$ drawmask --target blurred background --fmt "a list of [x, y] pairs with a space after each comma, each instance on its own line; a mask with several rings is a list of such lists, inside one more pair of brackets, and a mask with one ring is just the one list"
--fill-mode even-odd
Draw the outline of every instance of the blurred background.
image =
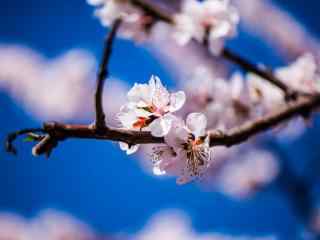
[[[54, 219], [74, 217], [91, 227], [92, 231], [105, 236], [134, 236], [149, 240], [147, 231], [155, 231], [149, 239], [186, 239], [183, 234], [191, 239], [198, 239], [206, 234], [215, 234], [216, 239], [224, 235], [237, 237], [244, 236], [283, 239], [300, 239], [297, 235], [301, 222], [288, 198], [277, 187], [272, 184], [248, 198], [233, 198], [222, 192], [194, 183], [179, 187], [172, 178], [155, 178], [142, 167], [138, 155], [127, 157], [116, 144], [101, 141], [69, 140], [59, 146], [49, 159], [32, 157], [30, 150], [33, 144], [18, 141], [19, 156], [10, 155], [0, 148], [0, 212], [13, 214], [28, 220], [41, 218], [41, 213]], [[2, 0], [0, 11], [0, 120], [1, 124], [0, 139], [3, 140], [7, 133], [20, 128], [38, 126], [45, 120], [88, 123], [92, 120], [92, 92], [97, 61], [100, 57], [103, 39], [107, 31], [93, 15], [93, 9], [83, 0], [56, 1], [33, 0]], [[317, 49], [317, 37], [320, 32], [320, 16], [315, 11], [320, 5], [318, 0], [277, 0], [270, 5], [282, 14], [290, 13], [295, 28], [289, 25], [277, 26], [288, 39], [281, 41], [281, 37], [274, 38], [258, 26], [249, 23], [250, 16], [259, 20], [259, 13], [242, 11], [246, 18], [242, 22], [238, 37], [227, 44], [238, 52], [253, 61], [275, 67], [294, 59], [301, 52]], [[159, 57], [161, 50], [157, 43], [137, 44], [127, 40], [117, 39], [110, 67], [111, 73], [110, 88], [106, 87], [105, 102], [110, 111], [116, 111], [125, 97], [125, 91], [135, 82], [146, 82], [152, 74], [157, 74], [168, 87], [176, 89], [178, 74], [164, 61], [171, 56]], [[319, 159], [319, 122], [316, 118], [310, 127], [295, 139], [265, 137], [263, 144], [275, 157], [289, 162], [297, 175], [309, 174], [305, 166]], [[316, 206], [319, 190], [315, 183], [311, 193]], [[252, 3], [261, 1], [249, 0], [247, 8]], [[160, 235], [172, 231], [172, 235]], [[300, 35], [294, 36], [296, 29]], [[263, 16], [260, 21], [267, 21]]]

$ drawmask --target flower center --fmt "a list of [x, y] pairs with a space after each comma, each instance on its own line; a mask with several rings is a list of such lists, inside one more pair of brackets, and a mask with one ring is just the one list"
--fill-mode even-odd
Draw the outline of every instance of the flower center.
[[158, 118], [157, 116], [153, 115], [152, 115], [148, 117], [138, 117], [137, 121], [133, 123], [133, 128], [136, 129], [140, 130], [140, 131], [144, 128], [150, 125], [154, 120]]
[[210, 29], [214, 27], [217, 23], [216, 18], [213, 16], [207, 15], [209, 16], [206, 16], [202, 19], [201, 24], [204, 28], [209, 29], [210, 32]]
[[201, 172], [200, 168], [205, 165], [209, 157], [209, 156], [208, 152], [203, 144], [204, 144], [206, 136], [201, 137], [197, 138], [192, 134], [190, 134], [187, 143], [184, 144], [183, 147], [186, 152], [187, 156], [187, 167], [190, 172], [191, 172], [191, 176], [198, 176], [202, 173]]

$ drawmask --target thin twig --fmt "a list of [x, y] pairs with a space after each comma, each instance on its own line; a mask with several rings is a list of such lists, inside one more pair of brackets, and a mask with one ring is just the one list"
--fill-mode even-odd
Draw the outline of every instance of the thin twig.
[[18, 137], [22, 135], [24, 135], [32, 133], [41, 132], [43, 133], [45, 131], [41, 128], [27, 128], [29, 129], [25, 129], [17, 131], [7, 135], [5, 142], [5, 147], [6, 151], [11, 153], [13, 154], [17, 154], [17, 151], [13, 144], [13, 143], [16, 139]]
[[113, 24], [111, 28], [110, 32], [105, 41], [105, 45], [102, 60], [99, 69], [97, 79], [97, 84], [95, 96], [95, 101], [96, 119], [95, 126], [98, 131], [102, 129], [106, 128], [106, 124], [105, 115], [103, 108], [103, 101], [102, 99], [105, 80], [108, 76], [109, 73], [108, 68], [109, 63], [113, 45], [116, 35], [117, 32], [121, 24], [121, 19], [117, 19]]

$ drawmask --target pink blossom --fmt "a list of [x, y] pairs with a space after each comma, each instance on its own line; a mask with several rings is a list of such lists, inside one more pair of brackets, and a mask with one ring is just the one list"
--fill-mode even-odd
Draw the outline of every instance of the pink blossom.
[[236, 33], [236, 27], [239, 21], [239, 17], [235, 8], [230, 5], [228, 0], [206, 0], [201, 2], [196, 0], [184, 0], [182, 8], [182, 12], [175, 16], [176, 27], [176, 31], [174, 35], [175, 38], [179, 44], [184, 45], [188, 43], [193, 38], [202, 43], [207, 39], [209, 44], [209, 48], [212, 53], [216, 55], [219, 55], [224, 45], [225, 38], [233, 37]]
[[180, 184], [184, 184], [193, 180], [201, 176], [211, 163], [211, 154], [209, 144], [209, 138], [206, 132], [207, 120], [204, 114], [198, 113], [193, 113], [188, 116], [185, 125], [182, 120], [176, 119], [169, 133], [165, 137], [165, 141], [167, 145], [159, 146], [154, 148], [153, 157], [154, 169], [154, 173], [159, 175], [164, 174], [178, 176], [177, 183]]

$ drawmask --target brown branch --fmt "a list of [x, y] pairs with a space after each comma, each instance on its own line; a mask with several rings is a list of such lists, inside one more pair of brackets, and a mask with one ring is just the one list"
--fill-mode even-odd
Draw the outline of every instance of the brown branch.
[[[320, 95], [310, 97], [301, 97], [297, 100], [293, 102], [283, 109], [269, 115], [247, 123], [239, 127], [234, 128], [227, 132], [226, 133], [214, 131], [209, 131], [211, 147], [218, 146], [225, 146], [229, 147], [240, 144], [246, 141], [250, 138], [260, 133], [262, 133], [270, 129], [295, 117], [309, 115], [311, 112], [320, 107]], [[138, 131], [134, 131], [112, 128], [104, 128], [98, 133], [89, 125], [72, 125], [52, 122], [54, 123], [45, 123], [42, 129], [35, 129], [47, 134], [57, 141], [54, 148], [58, 142], [68, 139], [89, 139], [106, 140], [118, 142], [124, 142], [130, 145], [143, 144], [159, 144], [164, 143], [164, 139], [162, 138], [153, 137], [150, 132]], [[41, 142], [32, 150], [36, 155], [40, 155], [44, 153], [48, 153], [48, 145]], [[20, 134], [30, 133], [30, 129], [28, 130], [24, 130], [14, 133], [15, 138], [13, 140]], [[47, 139], [49, 144], [52, 144], [51, 139]]]
[[106, 128], [106, 124], [105, 115], [103, 108], [103, 99], [102, 99], [105, 80], [108, 76], [109, 75], [108, 68], [114, 40], [116, 36], [116, 34], [121, 24], [121, 19], [118, 19], [112, 24], [110, 32], [105, 41], [105, 45], [102, 60], [99, 69], [97, 79], [97, 85], [95, 95], [95, 103], [96, 117], [95, 126], [98, 131], [102, 129]]

